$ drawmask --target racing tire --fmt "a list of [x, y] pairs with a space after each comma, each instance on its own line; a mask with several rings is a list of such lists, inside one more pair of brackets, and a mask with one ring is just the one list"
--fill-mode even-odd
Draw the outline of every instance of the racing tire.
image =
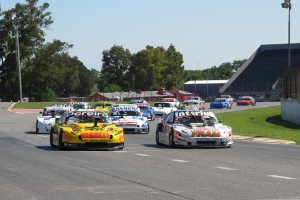
[[61, 130], [59, 134], [59, 140], [58, 145], [58, 149], [62, 150], [64, 147], [64, 142], [63, 144], [62, 139], [63, 131]]
[[157, 145], [161, 145], [163, 144], [159, 142], [159, 128], [157, 128], [156, 131], [156, 137], [155, 135], [156, 143]]
[[53, 143], [53, 128], [51, 128], [50, 135], [50, 145], [51, 147], [55, 147], [55, 145]]
[[36, 121], [36, 132], [37, 134], [39, 130], [38, 125], [38, 121]]
[[147, 135], [150, 131], [150, 127], [148, 122], [148, 128], [146, 132]]
[[170, 147], [174, 147], [175, 146], [174, 139], [174, 134], [173, 129], [172, 129], [169, 134], [169, 145]]
[[124, 146], [124, 142], [123, 145], [123, 146], [117, 149], [119, 150], [123, 150]]

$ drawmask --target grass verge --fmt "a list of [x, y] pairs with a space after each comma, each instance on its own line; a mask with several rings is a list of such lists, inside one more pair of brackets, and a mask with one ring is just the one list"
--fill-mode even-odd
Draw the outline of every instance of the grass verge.
[[223, 120], [223, 123], [232, 127], [234, 135], [248, 136], [253, 137], [264, 137], [268, 138], [277, 139], [290, 140], [295, 142], [300, 146], [300, 125], [294, 124], [287, 121], [281, 119], [281, 106], [270, 106], [272, 107], [256, 108], [247, 110], [231, 112], [223, 113], [216, 113], [217, 120]]

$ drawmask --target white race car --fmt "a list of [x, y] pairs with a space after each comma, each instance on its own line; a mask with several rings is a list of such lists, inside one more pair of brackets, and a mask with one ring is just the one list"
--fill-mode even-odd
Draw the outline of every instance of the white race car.
[[164, 144], [172, 147], [176, 146], [199, 147], [223, 147], [230, 148], [233, 144], [232, 128], [230, 126], [224, 125], [218, 120], [212, 112], [205, 110], [204, 111], [200, 110], [195, 111], [191, 110], [178, 110], [170, 113], [163, 119], [157, 124], [156, 137], [156, 141], [157, 145]]
[[132, 106], [135, 104], [129, 104], [128, 107], [125, 103], [121, 105], [123, 106], [113, 107], [110, 112], [110, 115], [112, 122], [116, 124], [116, 126], [124, 128], [123, 129], [124, 133], [144, 133], [148, 134], [150, 129], [149, 124], [147, 117], [143, 117], [141, 112], [139, 108], [135, 105], [136, 106]]
[[71, 107], [67, 106], [52, 106], [48, 107], [43, 108], [43, 112], [39, 112], [42, 114], [39, 116], [37, 116], [36, 125], [36, 133], [50, 133], [51, 127], [52, 124], [55, 123], [55, 119], [61, 115], [59, 114], [63, 111], [71, 111], [74, 109]]
[[197, 100], [196, 100], [190, 99], [192, 100], [186, 100], [182, 103], [181, 108], [183, 110], [203, 110], [204, 108], [204, 103]]
[[154, 111], [155, 118], [159, 118], [159, 117], [163, 118], [164, 117], [169, 113], [172, 111], [177, 110], [177, 107], [174, 106], [172, 102], [156, 102], [153, 107]]

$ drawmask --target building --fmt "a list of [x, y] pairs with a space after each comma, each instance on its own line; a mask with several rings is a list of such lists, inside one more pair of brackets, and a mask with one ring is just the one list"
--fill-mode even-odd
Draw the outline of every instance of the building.
[[202, 99], [209, 99], [220, 96], [219, 89], [229, 80], [195, 80], [193, 81], [189, 81], [184, 84], [184, 91], [186, 91], [202, 97]]
[[[300, 43], [290, 44], [290, 56], [291, 54], [290, 63], [290, 69], [288, 69], [288, 44], [281, 44], [261, 45], [250, 57], [220, 89], [220, 93], [229, 94], [233, 96], [248, 95], [256, 96], [259, 95], [263, 95], [267, 97], [273, 95], [286, 95], [290, 97], [299, 91], [300, 85], [296, 86], [299, 81], [294, 69], [299, 68], [300, 64]], [[286, 72], [287, 70], [293, 73]], [[284, 74], [289, 75], [284, 77]]]

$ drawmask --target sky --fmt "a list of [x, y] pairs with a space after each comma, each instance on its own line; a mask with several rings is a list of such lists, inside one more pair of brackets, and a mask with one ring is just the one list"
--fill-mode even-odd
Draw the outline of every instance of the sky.
[[[270, 44], [288, 44], [288, 24], [289, 10], [281, 7], [282, 0], [154, 0], [39, 0], [38, 6], [47, 1], [50, 5], [49, 10], [54, 21], [50, 28], [45, 30], [46, 34], [46, 42], [52, 42], [56, 39], [75, 45], [69, 52], [70, 56], [76, 56], [89, 69], [101, 70], [102, 60], [102, 51], [111, 49], [114, 45], [122, 46], [133, 54], [145, 49], [149, 45], [155, 47], [161, 46], [166, 49], [172, 44], [183, 56], [185, 70], [201, 70], [210, 68], [214, 66], [219, 67], [222, 63], [231, 62], [237, 60], [248, 59], [261, 45]], [[290, 43], [300, 43], [300, 0], [291, 0], [292, 8], [290, 12]], [[2, 11], [13, 8], [17, 2], [26, 4], [26, 0], [1, 0]]]

